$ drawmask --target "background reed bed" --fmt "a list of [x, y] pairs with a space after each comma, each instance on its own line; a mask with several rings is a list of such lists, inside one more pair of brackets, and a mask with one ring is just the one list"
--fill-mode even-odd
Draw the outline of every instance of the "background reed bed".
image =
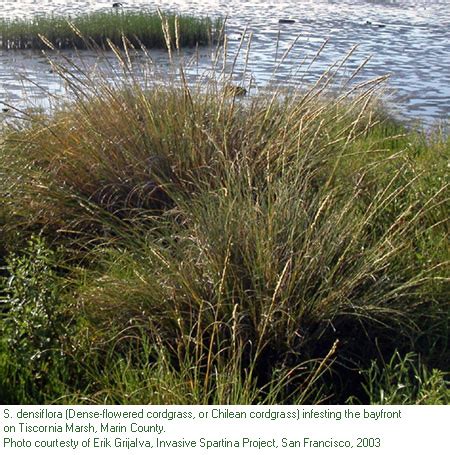
[[40, 15], [30, 18], [4, 19], [0, 20], [1, 49], [5, 50], [22, 49], [48, 49], [48, 45], [40, 38], [43, 37], [57, 49], [64, 49], [68, 48], [85, 49], [94, 43], [100, 47], [108, 48], [108, 41], [121, 48], [125, 37], [129, 44], [136, 47], [157, 48], [166, 49], [167, 38], [181, 47], [194, 47], [198, 45], [206, 45], [218, 39], [223, 25], [223, 19], [201, 18], [189, 15], [176, 15], [172, 13], [163, 13], [155, 11], [121, 11], [102, 11], [84, 14], [72, 17]]
[[1, 133], [0, 185], [3, 261], [0, 378], [2, 402], [235, 404], [338, 403], [448, 403], [449, 336], [448, 163], [450, 140], [440, 130], [432, 136], [409, 130], [384, 112], [379, 96], [385, 78], [357, 83], [351, 77], [338, 94], [331, 89], [332, 68], [311, 85], [289, 90], [278, 86], [246, 98], [231, 89], [232, 73], [203, 77], [196, 83], [186, 83], [187, 68], [174, 63], [173, 75], [157, 87], [136, 78], [125, 53], [113, 48], [123, 65], [124, 74], [113, 83], [110, 78], [72, 78], [68, 66], [53, 65], [68, 82], [75, 96], [51, 113], [30, 114]]

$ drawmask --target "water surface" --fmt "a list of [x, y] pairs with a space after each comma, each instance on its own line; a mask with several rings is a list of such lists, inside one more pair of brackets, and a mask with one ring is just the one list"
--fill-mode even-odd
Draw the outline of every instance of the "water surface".
[[[203, 15], [228, 17], [227, 31], [231, 55], [239, 44], [239, 34], [245, 29], [252, 34], [252, 49], [248, 63], [248, 73], [244, 82], [259, 87], [267, 84], [282, 54], [297, 37], [297, 42], [289, 57], [277, 71], [277, 79], [292, 82], [315, 78], [329, 65], [342, 58], [355, 45], [359, 46], [347, 63], [346, 70], [349, 75], [367, 57], [372, 56], [363, 73], [367, 79], [390, 73], [389, 87], [395, 92], [391, 102], [401, 116], [431, 123], [439, 119], [447, 119], [450, 113], [450, 0], [295, 0], [277, 1], [231, 0], [157, 1], [135, 0], [123, 3], [125, 8], [157, 8]], [[52, 73], [45, 58], [37, 51], [0, 51], [0, 101], [18, 105], [27, 99], [44, 97], [38, 86], [52, 93], [61, 93], [65, 89], [58, 77]], [[103, 0], [88, 1], [32, 0], [2, 0], [0, 18], [23, 17], [46, 13], [70, 15], [111, 8], [112, 2]], [[326, 48], [305, 75], [306, 65], [299, 69], [299, 65], [303, 60], [310, 61], [324, 41], [328, 39]], [[161, 51], [152, 53], [163, 65], [167, 56]], [[279, 24], [279, 18], [295, 19], [295, 24]], [[207, 68], [209, 60], [205, 57], [200, 64]], [[237, 67], [242, 69], [244, 62], [240, 60]], [[87, 59], [95, 57], [85, 53]]]

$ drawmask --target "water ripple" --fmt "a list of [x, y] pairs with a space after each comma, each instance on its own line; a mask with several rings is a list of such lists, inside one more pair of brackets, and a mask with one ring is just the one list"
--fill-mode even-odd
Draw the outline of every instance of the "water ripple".
[[[253, 34], [251, 58], [248, 63], [254, 85], [264, 85], [269, 80], [274, 68], [275, 61], [299, 34], [296, 50], [280, 68], [276, 78], [283, 80], [291, 76], [298, 64], [306, 55], [313, 55], [325, 39], [330, 39], [327, 48], [311, 70], [310, 77], [316, 76], [330, 64], [339, 59], [355, 44], [359, 47], [349, 62], [349, 71], [370, 54], [372, 58], [365, 71], [365, 77], [370, 78], [391, 73], [390, 86], [396, 95], [395, 99], [401, 114], [411, 118], [419, 118], [428, 122], [450, 116], [450, 0], [300, 0], [272, 1], [242, 0], [198, 0], [190, 1], [172, 0], [158, 1], [136, 0], [123, 3], [125, 8], [159, 8], [204, 15], [228, 16], [228, 32], [231, 53], [238, 45], [240, 32], [246, 27]], [[56, 76], [50, 73], [46, 61], [36, 52], [12, 52], [0, 51], [0, 101], [13, 104], [34, 93], [38, 96], [39, 91], [32, 88], [34, 84], [42, 86], [52, 93], [63, 92], [63, 86]], [[59, 0], [3, 0], [0, 18], [24, 17], [44, 13], [74, 15], [84, 12], [111, 8], [112, 1], [100, 0], [85, 0], [68, 2]], [[278, 24], [280, 18], [295, 19], [295, 24]], [[25, 75], [28, 80], [18, 80], [17, 73]], [[163, 62], [165, 57], [156, 53], [159, 60]], [[297, 79], [306, 76], [297, 74]]]

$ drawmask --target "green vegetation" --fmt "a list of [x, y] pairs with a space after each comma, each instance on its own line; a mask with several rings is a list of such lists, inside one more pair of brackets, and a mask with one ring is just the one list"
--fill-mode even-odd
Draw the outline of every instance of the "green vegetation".
[[440, 132], [428, 136], [409, 130], [383, 114], [377, 99], [378, 80], [348, 89], [348, 95], [330, 97], [325, 89], [330, 79], [324, 78], [306, 92], [263, 93], [248, 98], [228, 93], [226, 83], [211, 82], [190, 86], [173, 81], [157, 88], [145, 87], [131, 76], [120, 83], [73, 81], [76, 98], [53, 112], [33, 114], [2, 132], [0, 159], [1, 243], [5, 267], [1, 286], [0, 399], [1, 403], [236, 403], [448, 403], [449, 337], [448, 163], [450, 139]]
[[205, 45], [219, 39], [223, 23], [220, 19], [214, 20], [186, 15], [162, 14], [158, 12], [142, 11], [112, 11], [107, 12], [96, 12], [74, 17], [48, 16], [37, 16], [30, 19], [4, 19], [0, 20], [1, 49], [46, 49], [50, 45], [58, 49], [73, 48], [82, 49], [89, 48], [93, 43], [104, 48], [110, 42], [119, 47], [123, 47], [125, 38], [128, 44], [139, 48], [143, 46], [147, 48], [161, 48], [166, 49], [168, 44], [174, 47]]
[[375, 361], [364, 374], [366, 375], [366, 383], [365, 387], [368, 395], [371, 399], [370, 403], [383, 405], [390, 404], [400, 405], [411, 404], [426, 404], [433, 405], [450, 403], [450, 383], [442, 371], [435, 369], [431, 371], [412, 353], [407, 353], [403, 358], [397, 351], [387, 364], [377, 365]]

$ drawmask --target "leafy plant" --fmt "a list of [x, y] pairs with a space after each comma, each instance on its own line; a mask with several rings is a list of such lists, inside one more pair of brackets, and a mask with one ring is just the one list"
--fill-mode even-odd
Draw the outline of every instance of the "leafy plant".
[[437, 369], [429, 369], [417, 354], [410, 352], [403, 356], [396, 351], [387, 363], [372, 361], [370, 368], [364, 372], [364, 387], [370, 399], [370, 404], [389, 405], [398, 405], [421, 404], [427, 405], [450, 404], [450, 383], [449, 372], [444, 372]]
[[3, 291], [2, 305], [4, 310], [3, 317], [1, 321], [2, 335], [6, 339], [12, 357], [16, 359], [18, 363], [33, 371], [36, 379], [42, 378], [46, 371], [49, 363], [54, 359], [64, 355], [64, 349], [70, 329], [70, 321], [62, 297], [62, 284], [56, 270], [58, 263], [58, 253], [50, 249], [42, 238], [33, 236], [23, 254], [13, 254], [7, 258], [7, 275]]

